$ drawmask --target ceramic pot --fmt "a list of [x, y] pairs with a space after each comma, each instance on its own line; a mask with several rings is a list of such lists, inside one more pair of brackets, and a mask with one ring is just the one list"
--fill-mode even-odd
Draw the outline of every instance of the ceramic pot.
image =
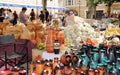
[[30, 73], [31, 75], [34, 71], [34, 63], [32, 61], [30, 64]]
[[99, 74], [100, 75], [105, 75], [106, 71], [104, 67], [100, 67], [98, 68]]
[[54, 58], [53, 69], [58, 65], [58, 58], [56, 58], [58, 57]]
[[48, 71], [48, 75], [53, 75], [53, 69], [52, 64], [47, 63], [46, 65], [45, 63], [45, 68], [44, 69]]
[[89, 69], [88, 74], [89, 75], [95, 75], [95, 71], [93, 69]]
[[63, 65], [66, 65], [67, 64], [66, 61], [65, 57], [69, 54], [68, 53], [67, 51], [61, 56], [60, 61]]
[[44, 61], [40, 60], [42, 61], [37, 61], [36, 64], [36, 73], [41, 74], [44, 68]]
[[71, 75], [72, 73], [72, 67], [68, 67], [68, 66], [64, 68], [65, 70], [65, 75]]

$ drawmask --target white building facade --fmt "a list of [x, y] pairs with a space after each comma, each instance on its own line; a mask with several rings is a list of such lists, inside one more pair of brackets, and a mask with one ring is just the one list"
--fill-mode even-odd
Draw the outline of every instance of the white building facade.
[[[9, 3], [21, 4], [26, 5], [37, 5], [42, 6], [42, 0], [0, 0], [0, 2]], [[58, 9], [54, 9], [51, 7], [58, 7], [56, 8], [63, 7], [64, 3], [63, 1], [65, 0], [48, 0], [47, 2], [47, 6], [52, 8], [48, 9], [48, 11], [54, 14], [59, 12], [59, 10]], [[4, 6], [0, 6], [0, 9], [2, 7], [12, 9], [13, 12], [15, 10], [19, 13], [21, 11], [21, 7], [12, 7]], [[37, 8], [39, 9], [35, 8], [37, 9], [34, 8], [35, 13], [38, 15], [39, 15], [39, 14], [42, 9], [43, 8]], [[26, 14], [27, 12], [28, 16], [32, 8], [28, 8]]]

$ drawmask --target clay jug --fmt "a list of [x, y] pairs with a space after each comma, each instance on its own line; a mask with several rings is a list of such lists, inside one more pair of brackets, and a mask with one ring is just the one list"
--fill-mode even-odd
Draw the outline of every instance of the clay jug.
[[40, 55], [38, 55], [35, 59], [35, 61], [42, 60], [43, 60], [42, 56]]
[[47, 63], [54, 65], [53, 64], [53, 60], [51, 59], [49, 59]]
[[65, 73], [65, 69], [64, 68], [65, 66], [61, 63], [58, 65], [60, 66], [61, 74], [64, 75]]
[[95, 75], [99, 75], [99, 71], [96, 69], [95, 71]]
[[13, 75], [19, 75], [19, 72], [20, 68], [16, 66], [13, 68]]
[[48, 75], [49, 73], [49, 71], [47, 70], [43, 70], [43, 74], [41, 75]]
[[56, 57], [54, 58], [53, 69], [55, 69], [55, 68], [58, 64], [58, 58]]
[[77, 74], [77, 70], [73, 68], [72, 67], [72, 71], [71, 75], [76, 75]]
[[77, 65], [79, 58], [78, 59], [77, 55], [73, 54], [72, 57], [73, 66], [76, 67], [77, 67]]
[[54, 69], [54, 75], [63, 75], [62, 72], [61, 68], [58, 64]]
[[40, 62], [40, 60], [36, 62], [36, 73], [41, 74], [44, 68], [44, 61], [41, 60]]
[[51, 28], [50, 27], [47, 31], [47, 35], [46, 44], [46, 48], [47, 52], [52, 53], [54, 52], [54, 46], [55, 34], [53, 29]]
[[60, 43], [60, 45], [64, 44], [64, 41], [65, 35], [63, 30], [60, 30], [57, 36], [58, 39]]
[[68, 54], [67, 50], [62, 56], [61, 55], [60, 61], [64, 66], [66, 63], [66, 59], [65, 58]]
[[45, 63], [45, 68], [44, 69], [48, 71], [48, 75], [53, 75], [53, 71], [52, 64], [47, 63], [46, 65]]
[[66, 55], [65, 59], [66, 61], [67, 62], [63, 65], [67, 66], [72, 65], [72, 66], [74, 65], [70, 63], [72, 63], [71, 55]]
[[34, 71], [34, 63], [32, 61], [30, 64], [30, 73], [31, 75]]
[[80, 74], [82, 71], [81, 67], [80, 66], [77, 70], [77, 75], [81, 75]]
[[83, 71], [79, 74], [82, 75], [88, 75], [87, 71]]
[[89, 75], [95, 75], [95, 71], [93, 69], [89, 69], [88, 74]]
[[88, 69], [88, 67], [86, 66], [81, 66], [81, 70], [83, 71], [87, 71]]
[[54, 31], [55, 39], [58, 39], [58, 37], [57, 37], [60, 30], [56, 27], [54, 27]]
[[99, 75], [105, 75], [106, 72], [104, 71], [106, 71], [104, 67], [100, 67], [98, 68], [99, 72]]
[[68, 66], [67, 66], [63, 69], [65, 69], [65, 75], [71, 75], [72, 73], [72, 67]]

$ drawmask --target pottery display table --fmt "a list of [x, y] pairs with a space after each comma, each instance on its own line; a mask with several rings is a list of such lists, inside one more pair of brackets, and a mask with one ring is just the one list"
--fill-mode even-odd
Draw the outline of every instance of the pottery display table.
[[46, 52], [48, 51], [44, 51], [42, 54], [43, 59], [52, 59], [52, 60], [56, 57], [60, 59], [60, 57], [63, 55], [61, 53], [57, 54], [51, 53]]
[[32, 60], [34, 61], [35, 58], [39, 55], [40, 55], [44, 58], [42, 59], [52, 59], [52, 60], [56, 57], [58, 57], [60, 60], [60, 58], [62, 54], [62, 53], [57, 54], [51, 53], [46, 52], [48, 51], [42, 50], [32, 49]]

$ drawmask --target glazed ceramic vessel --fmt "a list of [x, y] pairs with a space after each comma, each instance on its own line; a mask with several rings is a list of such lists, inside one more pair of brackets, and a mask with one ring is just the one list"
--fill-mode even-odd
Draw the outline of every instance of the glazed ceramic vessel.
[[44, 63], [41, 59], [41, 61], [37, 61], [36, 64], [36, 73], [41, 74], [44, 68]]

